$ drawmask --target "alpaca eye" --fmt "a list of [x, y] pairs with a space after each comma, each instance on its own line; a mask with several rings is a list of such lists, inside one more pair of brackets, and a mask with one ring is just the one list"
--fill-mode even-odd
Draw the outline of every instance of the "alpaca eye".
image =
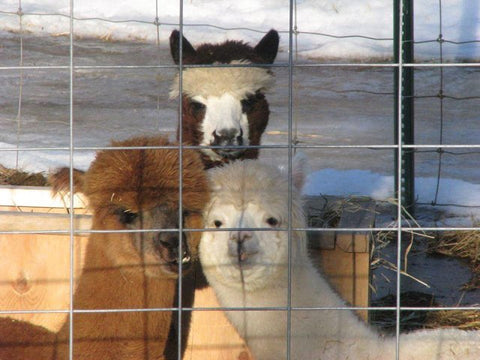
[[215, 220], [214, 223], [214, 224], [216, 228], [220, 228], [221, 227], [223, 223], [219, 220]]
[[118, 217], [119, 221], [123, 224], [127, 225], [128, 224], [132, 224], [138, 217], [138, 213], [135, 213], [128, 210], [121, 209], [117, 209], [115, 212], [115, 213]]
[[245, 113], [249, 112], [253, 107], [256, 101], [256, 99], [254, 96], [250, 96], [246, 99], [241, 100], [242, 112]]
[[205, 110], [206, 106], [203, 104], [199, 102], [195, 101], [191, 101], [190, 104], [191, 108], [194, 113], [197, 113], [201, 111]]
[[273, 227], [274, 226], [278, 225], [279, 221], [274, 217], [270, 217], [266, 219], [267, 224]]

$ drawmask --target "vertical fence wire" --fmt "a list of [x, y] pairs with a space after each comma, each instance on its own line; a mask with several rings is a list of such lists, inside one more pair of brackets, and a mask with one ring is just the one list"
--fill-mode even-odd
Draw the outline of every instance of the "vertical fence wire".
[[18, 170], [19, 168], [19, 158], [20, 140], [22, 124], [22, 109], [23, 87], [24, 77], [23, 60], [24, 56], [23, 55], [23, 15], [22, 4], [21, 0], [19, 0], [17, 13], [19, 18], [19, 25], [20, 45], [19, 58], [20, 56], [19, 65], [19, 81], [18, 102], [18, 106], [16, 119], [17, 125], [16, 132], [16, 148], [15, 169]]
[[[293, 8], [293, 10], [291, 6], [290, 12], [294, 11], [293, 12], [293, 33], [295, 36], [294, 40], [295, 48], [295, 62], [297, 65], [298, 59], [298, 30], [297, 7], [297, 0], [292, 0], [294, 1]], [[294, 126], [293, 132], [294, 130], [293, 139], [293, 144], [297, 145], [298, 143], [298, 121], [297, 117], [292, 114], [293, 118]], [[289, 50], [290, 54], [292, 52], [292, 48], [290, 46]], [[289, 85], [292, 87], [294, 86], [293, 82]], [[294, 148], [294, 153], [296, 153], [296, 148]], [[290, 45], [290, 38], [289, 40], [289, 45]], [[293, 106], [293, 100], [292, 102], [292, 108]], [[293, 71], [293, 67], [291, 70]]]
[[178, 328], [177, 339], [178, 343], [177, 350], [177, 354], [178, 360], [181, 360], [182, 348], [182, 317], [183, 271], [182, 263], [183, 245], [182, 237], [183, 223], [182, 225], [183, 211], [182, 207], [183, 199], [182, 185], [183, 183], [183, 115], [183, 38], [184, 7], [183, 0], [179, 0], [179, 30], [180, 34], [179, 39], [179, 59], [178, 72], [179, 76], [178, 115], [178, 132], [179, 156], [179, 238], [179, 259], [178, 292], [178, 310], [177, 314]]
[[[155, 0], [155, 8], [156, 14], [154, 23], [156, 27], [156, 37], [157, 35], [156, 42], [157, 48], [159, 51], [160, 47], [160, 29], [159, 8], [159, 0]], [[157, 121], [157, 125], [160, 130], [161, 126], [161, 95], [159, 92], [156, 96], [156, 107]]]
[[293, 268], [292, 259], [292, 251], [293, 247], [292, 234], [292, 230], [293, 226], [292, 222], [293, 218], [292, 214], [293, 168], [293, 85], [293, 41], [294, 27], [293, 8], [293, 0], [289, 0], [289, 18], [288, 51], [289, 51], [288, 58], [288, 132], [288, 192], [287, 196], [288, 212], [287, 222], [288, 254], [288, 269], [287, 300], [287, 337], [286, 342], [287, 356], [287, 360], [292, 358], [291, 350], [292, 330], [292, 272]]
[[397, 137], [396, 141], [398, 147], [396, 151], [397, 179], [396, 185], [397, 203], [396, 215], [397, 219], [397, 241], [396, 248], [397, 252], [396, 271], [396, 284], [395, 325], [395, 359], [399, 360], [400, 354], [400, 340], [401, 298], [400, 294], [401, 290], [401, 258], [402, 248], [401, 244], [402, 234], [402, 198], [403, 185], [401, 180], [403, 176], [402, 165], [403, 167], [403, 153], [402, 149], [403, 137], [402, 125], [403, 115], [402, 98], [403, 60], [403, 40], [402, 33], [404, 24], [402, 23], [404, 6], [403, 0], [399, 0], [397, 7], [398, 17], [397, 30], [399, 35], [397, 39], [398, 53], [396, 67], [397, 65], [397, 80], [399, 85], [397, 88], [397, 116], [398, 120], [396, 125]]
[[74, 0], [70, 0], [69, 3], [70, 7], [69, 36], [69, 178], [70, 182], [69, 187], [70, 192], [69, 196], [70, 200], [70, 232], [69, 236], [70, 244], [70, 294], [68, 311], [69, 333], [69, 345], [68, 354], [70, 360], [73, 360], [74, 346], [73, 336], [74, 336], [74, 280], [75, 249], [74, 244], [75, 240], [74, 235], [74, 181], [73, 177], [74, 161], [74, 127], [73, 129], [74, 111], [73, 107], [74, 99], [74, 88], [73, 84], [74, 80]]
[[[439, 101], [440, 122], [439, 135], [439, 145], [443, 145], [444, 117], [444, 69], [441, 65], [439, 69], [440, 74], [438, 95]], [[442, 162], [444, 151], [442, 147], [437, 148], [438, 158], [437, 175], [434, 198], [431, 205], [435, 205], [437, 204], [440, 186], [442, 169]], [[437, 39], [439, 46], [439, 58], [440, 64], [443, 64], [443, 32], [442, 1], [440, 0], [438, 1], [439, 9], [439, 34]]]
[[155, 17], [154, 24], [156, 28], [156, 45], [159, 46], [160, 46], [160, 30], [159, 11], [159, 5], [158, 0], [155, 0]]

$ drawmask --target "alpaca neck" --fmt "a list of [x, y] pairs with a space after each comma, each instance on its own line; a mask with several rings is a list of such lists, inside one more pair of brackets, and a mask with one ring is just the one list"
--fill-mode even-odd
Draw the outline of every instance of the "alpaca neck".
[[[99, 312], [74, 314], [73, 326], [75, 359], [86, 359], [149, 358], [162, 359], [164, 348], [167, 340], [171, 319], [171, 311], [129, 311], [125, 312]], [[103, 241], [94, 241], [90, 240], [85, 257], [86, 261], [79, 284], [74, 296], [74, 309], [88, 310], [131, 309], [142, 309], [171, 307], [174, 302], [176, 279], [153, 278], [146, 275], [141, 267], [135, 270], [125, 270], [109, 261], [104, 249], [97, 246]], [[68, 337], [69, 326], [68, 321], [61, 330], [61, 338], [65, 341]]]
[[[141, 308], [162, 306], [165, 302], [161, 296], [155, 291], [159, 288], [172, 287], [174, 290], [175, 284], [175, 279], [161, 279], [147, 276], [141, 266], [131, 264], [124, 267], [114, 264], [106, 257], [104, 249], [97, 249], [97, 246], [91, 241], [87, 250], [85, 264], [78, 288], [75, 294], [75, 307], [85, 309], [137, 308]], [[128, 267], [136, 267], [131, 269]]]
[[343, 308], [348, 306], [313, 265], [309, 258], [305, 256], [297, 261], [292, 272], [292, 307], [325, 307], [329, 309], [322, 310], [292, 311], [292, 325], [293, 333], [297, 335], [292, 342], [292, 353], [295, 357], [310, 356], [316, 353], [323, 353], [322, 359], [337, 359], [339, 354], [354, 353], [360, 355], [354, 359], [381, 359], [384, 354], [383, 350], [386, 346], [385, 340], [381, 337], [366, 324], [351, 310], [335, 310], [331, 308]]
[[[322, 360], [338, 359], [338, 354], [345, 353], [346, 349], [363, 354], [371, 354], [373, 349], [384, 349], [383, 341], [364, 323], [350, 310], [316, 310], [268, 311], [261, 314], [252, 311], [242, 318], [241, 314], [229, 314], [239, 326], [240, 333], [244, 335], [256, 358], [265, 360], [286, 358], [286, 338], [288, 313], [291, 317], [291, 351], [293, 358], [304, 359], [311, 359], [316, 354], [322, 354]], [[281, 286], [275, 286], [246, 294], [247, 306], [287, 306], [288, 290], [291, 290], [291, 306], [295, 308], [310, 307], [316, 307], [339, 308], [347, 306], [315, 268], [308, 257], [297, 256], [292, 265], [290, 289], [286, 280]], [[357, 359], [367, 359], [368, 355], [364, 356]], [[382, 350], [378, 350], [378, 354], [382, 354]], [[271, 349], [276, 349], [272, 354]]]

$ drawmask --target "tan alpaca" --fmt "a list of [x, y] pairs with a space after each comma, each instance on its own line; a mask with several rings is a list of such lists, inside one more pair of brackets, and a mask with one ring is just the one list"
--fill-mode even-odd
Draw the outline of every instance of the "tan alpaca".
[[[172, 311], [160, 311], [176, 306], [174, 301], [180, 258], [184, 274], [188, 271], [197, 255], [199, 232], [184, 232], [182, 237], [177, 231], [162, 231], [162, 229], [179, 229], [179, 153], [178, 149], [138, 149], [134, 150], [104, 150], [99, 152], [86, 173], [75, 171], [75, 190], [85, 195], [93, 212], [92, 230], [153, 230], [136, 232], [104, 232], [91, 234], [86, 252], [84, 268], [74, 298], [74, 310], [95, 311], [73, 314], [73, 356], [74, 360], [119, 359], [165, 359], [164, 353], [172, 318]], [[208, 198], [207, 183], [200, 158], [195, 151], [183, 150], [182, 191], [183, 227], [192, 229], [202, 228], [202, 209]], [[111, 144], [117, 147], [175, 146], [162, 137], [140, 137]], [[56, 336], [55, 359], [68, 359], [69, 320]], [[65, 188], [65, 169], [52, 177], [54, 189]], [[13, 358], [14, 354], [2, 348], [0, 338], [0, 360]], [[179, 238], [182, 238], [183, 253], [179, 255]], [[116, 309], [149, 310], [109, 312]], [[38, 359], [49, 358], [39, 353]], [[19, 346], [10, 351], [22, 351]]]

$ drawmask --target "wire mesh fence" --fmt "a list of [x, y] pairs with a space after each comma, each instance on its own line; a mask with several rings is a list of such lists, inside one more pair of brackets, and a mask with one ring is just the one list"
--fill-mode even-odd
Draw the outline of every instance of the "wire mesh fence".
[[[271, 121], [259, 148], [266, 159], [282, 158], [291, 172], [293, 154], [300, 149], [310, 158], [312, 169], [347, 169], [346, 176], [369, 180], [363, 176], [371, 172], [384, 174], [389, 193], [395, 192], [392, 176], [402, 176], [404, 168], [392, 165], [406, 153], [413, 152], [416, 164], [417, 206], [428, 208], [425, 215], [418, 209], [419, 223], [405, 221], [404, 204], [399, 200], [388, 213], [393, 220], [396, 238], [394, 242], [390, 291], [401, 295], [404, 291], [404, 267], [405, 241], [414, 227], [416, 232], [478, 231], [478, 222], [458, 220], [449, 223], [447, 215], [435, 209], [447, 207], [472, 210], [480, 207], [476, 197], [440, 196], [441, 191], [454, 192], [469, 182], [478, 187], [478, 117], [480, 94], [478, 90], [479, 59], [444, 60], [444, 47], [480, 44], [474, 37], [455, 42], [444, 35], [442, 1], [438, 1], [438, 10], [439, 28], [432, 38], [414, 41], [414, 49], [436, 43], [438, 54], [430, 60], [418, 59], [413, 63], [395, 62], [392, 57], [352, 61], [344, 58], [306, 59], [302, 55], [302, 38], [309, 37], [322, 40], [362, 39], [392, 46], [393, 37], [303, 31], [305, 25], [297, 19], [297, 1], [290, 1], [287, 29], [278, 31], [285, 40], [284, 52], [271, 67], [277, 81], [270, 100]], [[183, 3], [179, 2], [180, 23], [162, 21], [161, 6], [156, 2], [151, 21], [76, 16], [72, 0], [67, 13], [23, 12], [21, 0], [17, 10], [0, 10], [1, 15], [18, 20], [18, 26], [5, 41], [17, 49], [0, 61], [0, 70], [14, 92], [9, 94], [3, 112], [9, 116], [2, 119], [6, 146], [0, 148], [0, 158], [16, 157], [13, 167], [22, 168], [22, 155], [28, 154], [69, 163], [71, 168], [89, 161], [94, 151], [122, 149], [104, 145], [110, 138], [125, 138], [138, 132], [142, 121], [141, 133], [160, 131], [174, 138], [183, 111], [181, 101], [168, 101], [168, 90], [176, 72], [188, 69], [189, 65], [173, 65], [159, 32], [177, 28], [187, 36], [200, 27], [232, 33], [243, 32], [263, 35], [267, 32], [258, 28], [226, 27], [210, 24], [185, 24], [182, 17]], [[66, 234], [70, 237], [69, 309], [0, 309], [1, 314], [68, 314], [70, 321], [70, 357], [73, 357], [74, 314], [102, 312], [134, 312], [177, 311], [178, 354], [182, 346], [182, 317], [187, 312], [224, 310], [220, 307], [191, 308], [179, 302], [172, 308], [93, 309], [74, 309], [74, 264], [78, 255], [74, 239], [76, 235], [103, 233], [99, 230], [78, 229], [75, 225], [77, 209], [69, 206], [70, 227], [59, 230], [0, 229], [1, 235]], [[406, 144], [394, 136], [393, 105], [395, 97], [402, 103], [402, 89], [396, 92], [393, 86], [396, 68], [400, 75], [406, 68], [415, 70], [415, 144]], [[143, 26], [153, 33], [154, 43], [102, 43], [95, 40], [76, 38], [74, 29], [93, 21], [112, 25], [121, 23]], [[55, 19], [69, 23], [70, 30], [59, 38], [38, 39], [28, 33], [23, 24], [26, 17]], [[308, 310], [337, 311], [349, 310], [394, 311], [395, 335], [399, 338], [403, 304], [398, 295], [390, 306], [312, 307]], [[336, 232], [392, 232], [389, 222], [378, 221], [374, 227], [336, 227]], [[408, 310], [430, 311], [479, 309], [471, 306], [444, 306], [409, 306]], [[288, 319], [295, 310], [304, 310], [287, 301], [283, 308], [246, 308], [252, 311], [286, 311]], [[293, 227], [290, 220], [287, 227], [278, 229], [289, 233], [305, 230], [314, 233], [328, 233], [329, 228]], [[171, 231], [198, 232], [203, 230], [179, 226]], [[36, 143], [29, 140], [39, 134], [53, 132], [55, 136], [40, 137]], [[186, 145], [178, 148], [179, 152], [203, 147]], [[95, 121], [98, 117], [109, 119], [108, 127]], [[291, 335], [289, 327], [285, 338], [289, 351]], [[31, 131], [36, 122], [42, 122], [42, 130]], [[36, 41], [50, 50], [42, 51], [35, 48]], [[363, 160], [362, 173], [354, 171]], [[181, 300], [183, 288], [179, 280], [178, 291]], [[142, 55], [140, 59], [130, 56], [137, 51]], [[468, 304], [476, 303], [473, 295]], [[48, 87], [53, 92], [42, 94]], [[320, 194], [329, 190], [317, 189]], [[100, 137], [105, 143], [97, 143]]]

